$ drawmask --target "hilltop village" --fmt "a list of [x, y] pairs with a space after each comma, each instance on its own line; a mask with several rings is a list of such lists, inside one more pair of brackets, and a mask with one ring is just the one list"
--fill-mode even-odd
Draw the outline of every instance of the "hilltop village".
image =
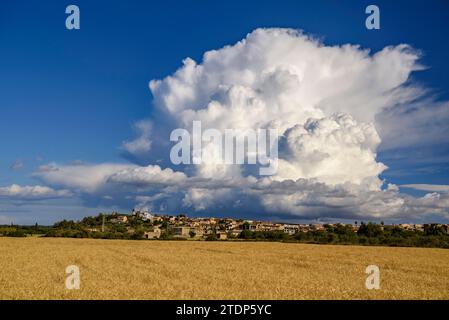
[[96, 216], [86, 217], [79, 221], [65, 220], [56, 223], [52, 226], [28, 226], [8, 225], [0, 226], [0, 236], [18, 237], [33, 236], [104, 239], [140, 240], [174, 240], [239, 241], [243, 240], [260, 241], [274, 241], [328, 244], [345, 244], [426, 247], [434, 247], [449, 248], [449, 224], [406, 224], [386, 225], [382, 222], [378, 224], [370, 222], [354, 222], [354, 224], [323, 224], [317, 223], [301, 224], [261, 221], [243, 219], [208, 217], [189, 217], [185, 214], [173, 215], [159, 215], [143, 210], [133, 210], [129, 215], [116, 212], [108, 214], [101, 213]]
[[[183, 214], [175, 216], [157, 215], [153, 215], [147, 211], [134, 210], [131, 216], [113, 213], [111, 222], [125, 224], [129, 224], [130, 220], [136, 218], [149, 223], [153, 226], [142, 234], [145, 239], [151, 239], [160, 238], [164, 232], [175, 238], [194, 238], [198, 239], [215, 237], [218, 240], [241, 238], [241, 234], [245, 231], [256, 232], [282, 232], [288, 235], [293, 235], [301, 231], [305, 232], [313, 230], [324, 230], [323, 224], [290, 224], [228, 218], [216, 218], [212, 217], [196, 218], [190, 218]], [[356, 233], [359, 227], [353, 227]]]
[[[148, 239], [153, 239], [160, 238], [165, 233], [169, 236], [176, 238], [194, 238], [198, 239], [202, 238], [206, 239], [214, 238], [220, 240], [243, 238], [241, 233], [247, 231], [254, 232], [280, 232], [292, 236], [300, 232], [323, 231], [330, 227], [337, 227], [337, 224], [304, 224], [276, 223], [264, 221], [260, 221], [228, 218], [216, 218], [212, 217], [198, 218], [190, 218], [183, 214], [175, 216], [158, 215], [154, 215], [147, 211], [133, 210], [131, 216], [113, 213], [109, 222], [127, 225], [134, 219], [140, 219], [147, 222], [152, 225], [149, 229], [143, 233], [143, 238]], [[415, 230], [424, 231], [424, 225], [410, 224], [402, 224], [397, 225], [405, 230]], [[359, 230], [360, 226], [356, 224], [354, 225], [344, 225], [355, 233]]]
[[[105, 232], [118, 226], [126, 228], [127, 232], [131, 234], [138, 234], [140, 238], [148, 239], [171, 238], [202, 239], [212, 239], [221, 240], [241, 238], [242, 232], [277, 232], [284, 233], [288, 235], [294, 235], [301, 232], [324, 230], [323, 224], [290, 224], [228, 218], [202, 217], [192, 218], [184, 214], [180, 214], [175, 216], [169, 215], [154, 215], [148, 211], [140, 210], [133, 210], [130, 215], [114, 212], [109, 215], [105, 215], [101, 214], [96, 217], [86, 217], [79, 223], [88, 226], [87, 231], [92, 232]], [[67, 221], [63, 221], [57, 224], [62, 227], [66, 227]], [[354, 232], [357, 232], [358, 227], [351, 227]]]
[[153, 239], [184, 239], [201, 240], [258, 239], [279, 240], [308, 238], [325, 235], [329, 238], [335, 238], [333, 234], [342, 239], [349, 239], [354, 235], [365, 236], [369, 238], [376, 237], [386, 234], [400, 235], [413, 234], [445, 235], [449, 234], [449, 224], [400, 224], [387, 226], [382, 222], [378, 224], [359, 222], [352, 224], [322, 224], [316, 223], [304, 224], [281, 223], [241, 219], [208, 217], [189, 217], [185, 214], [173, 215], [161, 215], [153, 214], [148, 211], [134, 209], [131, 214], [121, 214], [117, 212], [110, 214], [100, 214], [95, 217], [87, 217], [78, 222], [68, 221], [62, 221], [54, 224], [54, 230], [68, 230], [73, 229], [84, 233], [83, 237], [93, 237], [100, 236], [110, 238]]

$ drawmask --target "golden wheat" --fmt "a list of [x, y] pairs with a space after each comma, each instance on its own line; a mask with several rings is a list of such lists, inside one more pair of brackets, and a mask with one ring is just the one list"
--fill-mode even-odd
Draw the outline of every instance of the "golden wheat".
[[[301, 244], [241, 242], [153, 241], [138, 241], [36, 238], [0, 238], [0, 299], [430, 299], [449, 299], [449, 250], [438, 249], [311, 245]], [[372, 264], [378, 265], [381, 272], [381, 289], [368, 291], [365, 286], [365, 268]], [[80, 267], [81, 289], [68, 291], [65, 286], [66, 275], [65, 270], [68, 265], [76, 265]]]

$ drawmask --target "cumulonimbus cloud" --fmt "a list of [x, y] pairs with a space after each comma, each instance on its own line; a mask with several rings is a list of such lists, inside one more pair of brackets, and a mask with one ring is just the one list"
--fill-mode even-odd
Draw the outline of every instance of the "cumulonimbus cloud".
[[[154, 100], [156, 122], [146, 121], [138, 124], [139, 135], [136, 140], [127, 142], [122, 146], [134, 159], [145, 158], [139, 164], [147, 162], [145, 166], [107, 164], [78, 166], [59, 166], [54, 170], [41, 170], [35, 175], [47, 183], [93, 193], [116, 186], [128, 186], [127, 193], [134, 187], [134, 198], [141, 204], [161, 209], [166, 201], [175, 209], [210, 212], [228, 210], [234, 213], [256, 211], [269, 215], [289, 215], [297, 217], [397, 217], [432, 213], [446, 215], [448, 210], [446, 195], [430, 194], [419, 199], [401, 194], [393, 184], [386, 188], [379, 176], [388, 167], [377, 160], [377, 152], [382, 142], [379, 126], [386, 135], [396, 131], [377, 124], [382, 115], [390, 114], [422, 96], [425, 90], [409, 83], [410, 73], [423, 69], [419, 62], [419, 52], [404, 44], [387, 47], [375, 54], [356, 45], [328, 46], [298, 30], [276, 29], [257, 29], [236, 44], [206, 52], [200, 64], [187, 57], [177, 71], [163, 79], [150, 81], [150, 87]], [[167, 162], [156, 164], [147, 159], [167, 159], [170, 151], [169, 135], [172, 129], [179, 128], [191, 129], [192, 121], [201, 121], [203, 129], [245, 129], [276, 128], [280, 134], [279, 167], [276, 175], [269, 177], [256, 177], [247, 166], [215, 166], [201, 164], [188, 168], [178, 168]]]

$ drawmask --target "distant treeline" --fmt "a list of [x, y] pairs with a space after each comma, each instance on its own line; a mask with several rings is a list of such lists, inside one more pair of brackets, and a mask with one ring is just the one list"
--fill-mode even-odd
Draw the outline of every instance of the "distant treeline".
[[64, 220], [57, 222], [51, 226], [41, 226], [37, 224], [33, 226], [7, 225], [0, 225], [0, 236], [17, 237], [35, 236], [52, 237], [82, 238], [115, 239], [143, 239], [144, 232], [148, 230], [153, 226], [158, 225], [163, 229], [168, 225], [164, 222], [158, 223], [159, 222], [152, 223], [148, 221], [144, 221], [134, 216], [128, 216], [128, 220], [126, 224], [118, 223], [117, 221], [118, 214], [100, 214], [96, 216], [89, 216], [84, 218], [80, 221]]
[[0, 236], [17, 237], [22, 237], [38, 235], [42, 236], [43, 235], [47, 234], [53, 227], [49, 226], [42, 226], [35, 224], [37, 225], [30, 226], [8, 225], [0, 225]]
[[[301, 231], [293, 235], [288, 234], [282, 231], [255, 231], [243, 230], [237, 237], [228, 232], [228, 241], [270, 241], [293, 242], [321, 244], [375, 245], [388, 246], [415, 247], [428, 247], [449, 248], [449, 236], [444, 228], [437, 225], [427, 225], [423, 231], [417, 230], [406, 230], [398, 226], [384, 226], [380, 224], [362, 222], [356, 233], [350, 224], [324, 225], [324, 230]], [[64, 220], [51, 226], [18, 226], [14, 225], [0, 226], [0, 236], [21, 237], [37, 235], [51, 237], [87, 238], [110, 239], [133, 239], [138, 240], [143, 239], [144, 232], [155, 224], [131, 217], [128, 222], [132, 229], [132, 233], [125, 225], [112, 222], [113, 216], [106, 216], [103, 232], [102, 230], [102, 216], [96, 217], [88, 217], [79, 222], [69, 221]], [[163, 232], [160, 240], [181, 240], [178, 238], [172, 237], [169, 232]], [[217, 234], [211, 233], [204, 239], [207, 241], [218, 240]], [[163, 222], [158, 225], [162, 230], [168, 226]]]
[[449, 248], [449, 236], [444, 228], [432, 225], [427, 228], [423, 231], [415, 230], [405, 230], [397, 226], [384, 226], [370, 222], [361, 224], [357, 232], [354, 232], [352, 226], [348, 225], [324, 225], [324, 230], [317, 231], [299, 232], [294, 235], [290, 235], [280, 231], [251, 231], [245, 230], [240, 234], [239, 238], [249, 240], [256, 240], [294, 242], [321, 244], [336, 244], [369, 245], [393, 246], [410, 247], [428, 247]]

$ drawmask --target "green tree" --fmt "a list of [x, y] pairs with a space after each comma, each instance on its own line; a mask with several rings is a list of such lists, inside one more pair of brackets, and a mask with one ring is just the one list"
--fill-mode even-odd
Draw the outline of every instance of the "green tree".
[[383, 230], [382, 230], [381, 226], [378, 225], [374, 223], [369, 222], [368, 224], [362, 223], [361, 224], [359, 229], [357, 232], [358, 235], [360, 235], [368, 237], [368, 238], [377, 237], [383, 234]]
[[253, 237], [253, 232], [250, 231], [246, 229], [245, 229], [240, 233], [239, 238], [244, 239], [252, 239]]
[[218, 239], [217, 235], [214, 233], [207, 235], [206, 239], [204, 240], [209, 241], [217, 241]]
[[447, 233], [445, 229], [441, 226], [439, 226], [435, 224], [428, 224], [430, 225], [425, 225], [424, 231], [426, 235], [434, 235], [436, 236], [447, 235]]
[[144, 233], [145, 233], [143, 229], [138, 229], [134, 231], [134, 232], [131, 236], [131, 238], [135, 240], [139, 239], [143, 239], [144, 235]]

